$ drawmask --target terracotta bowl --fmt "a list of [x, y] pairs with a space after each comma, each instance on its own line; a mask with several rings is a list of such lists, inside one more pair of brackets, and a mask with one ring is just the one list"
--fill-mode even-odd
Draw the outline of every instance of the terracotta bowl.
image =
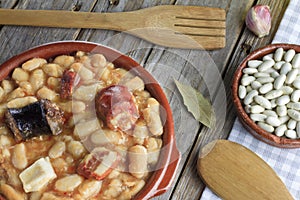
[[269, 144], [277, 147], [288, 148], [295, 148], [300, 147], [300, 139], [291, 139], [284, 137], [279, 137], [264, 130], [257, 125], [248, 115], [245, 111], [244, 107], [238, 95], [238, 88], [240, 84], [240, 80], [243, 74], [242, 70], [247, 67], [247, 63], [249, 60], [260, 59], [264, 56], [271, 53], [275, 52], [277, 48], [282, 47], [284, 50], [293, 49], [297, 52], [300, 52], [300, 46], [291, 44], [272, 44], [256, 50], [249, 54], [242, 62], [238, 67], [234, 75], [232, 86], [233, 101], [235, 106], [237, 110], [237, 114], [239, 118], [242, 123], [249, 131], [252, 134], [258, 139]]
[[119, 52], [110, 48], [93, 43], [72, 41], [65, 41], [61, 42], [50, 43], [30, 49], [22, 53], [11, 58], [0, 66], [0, 80], [1, 80], [10, 75], [13, 69], [19, 66], [26, 61], [32, 58], [37, 57], [48, 59], [64, 54], [70, 54], [79, 51], [98, 53], [103, 54], [107, 60], [113, 62], [116, 67], [120, 67], [130, 71], [144, 80], [147, 89], [151, 94], [151, 95], [157, 99], [165, 110], [165, 117], [163, 140], [163, 146], [157, 166], [157, 170], [153, 172], [153, 173], [142, 190], [136, 195], [134, 199], [147, 199], [162, 194], [170, 187], [171, 183], [174, 178], [180, 158], [180, 154], [176, 146], [174, 131], [174, 127], [171, 108], [165, 95], [162, 89], [156, 80], [147, 71], [131, 58], [122, 54]]

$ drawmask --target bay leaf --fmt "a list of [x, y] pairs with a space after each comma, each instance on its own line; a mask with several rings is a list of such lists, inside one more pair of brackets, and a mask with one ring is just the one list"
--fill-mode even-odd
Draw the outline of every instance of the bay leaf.
[[204, 125], [210, 128], [214, 125], [215, 121], [215, 115], [214, 110], [212, 106], [209, 101], [202, 94], [192, 87], [188, 85], [185, 85], [181, 83], [176, 80], [174, 80], [177, 87], [183, 99], [184, 103], [188, 110], [194, 117], [196, 120], [200, 122]]

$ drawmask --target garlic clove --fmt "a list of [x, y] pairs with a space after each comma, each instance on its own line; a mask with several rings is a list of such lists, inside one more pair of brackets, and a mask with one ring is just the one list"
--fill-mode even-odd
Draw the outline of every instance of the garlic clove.
[[246, 22], [246, 26], [255, 34], [260, 38], [268, 35], [271, 27], [271, 16], [269, 6], [265, 5], [255, 5], [248, 11], [245, 22]]

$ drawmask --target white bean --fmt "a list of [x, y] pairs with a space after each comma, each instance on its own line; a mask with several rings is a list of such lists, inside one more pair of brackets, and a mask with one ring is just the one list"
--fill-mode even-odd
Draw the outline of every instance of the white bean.
[[264, 58], [262, 60], [264, 61], [269, 60], [273, 60], [273, 53], [269, 53], [271, 54], [268, 54], [262, 57]]
[[288, 95], [284, 95], [284, 96], [279, 97], [276, 102], [277, 104], [277, 105], [281, 106], [285, 105], [290, 102], [290, 97]]
[[251, 82], [255, 80], [255, 77], [251, 76], [244, 76], [241, 80], [241, 84], [245, 86], [249, 85]]
[[258, 121], [262, 122], [268, 117], [266, 115], [262, 114], [250, 114], [250, 118], [254, 121]]
[[280, 62], [276, 62], [273, 67], [273, 68], [277, 70], [281, 69], [282, 65], [286, 62], [284, 61], [278, 61]]
[[284, 54], [284, 52], [283, 48], [279, 48], [277, 49], [276, 50], [274, 56], [274, 60], [277, 61], [281, 61]]
[[136, 145], [129, 148], [129, 164], [128, 169], [129, 167], [129, 172], [134, 176], [138, 178], [142, 178], [146, 173], [148, 171], [147, 168], [147, 150], [144, 146], [138, 145]]
[[295, 88], [300, 89], [300, 80], [295, 80], [292, 84]]
[[239, 92], [238, 90], [239, 97], [240, 99], [244, 99], [247, 93], [246, 88], [245, 86], [241, 85], [239, 87]]
[[288, 86], [284, 86], [280, 88], [283, 92], [284, 95], [288, 95], [292, 93], [294, 90], [292, 87]]
[[294, 90], [294, 91], [291, 95], [291, 101], [296, 102], [298, 102], [300, 98], [300, 90]]
[[296, 139], [297, 137], [296, 131], [294, 130], [286, 130], [285, 132], [285, 136], [291, 139]]
[[279, 119], [281, 122], [281, 124], [284, 124], [291, 118], [287, 115], [279, 117]]
[[263, 77], [270, 77], [270, 74], [265, 72], [258, 72], [254, 74], [253, 73], [254, 77], [258, 78]]
[[289, 116], [293, 119], [297, 121], [300, 121], [300, 112], [292, 109], [288, 109], [287, 111], [288, 115]]
[[265, 110], [265, 112], [264, 110], [262, 114], [266, 115], [267, 117], [271, 116], [276, 117], [278, 117], [277, 113], [275, 111], [271, 110]]
[[284, 74], [282, 74], [276, 78], [274, 82], [274, 88], [276, 89], [280, 89], [283, 85], [286, 79], [286, 75]]
[[262, 96], [258, 96], [258, 95], [254, 97], [254, 101], [258, 104], [267, 109], [271, 109], [272, 107], [271, 102], [269, 100]]
[[276, 110], [278, 116], [283, 116], [287, 115], [287, 107], [285, 106], [278, 106], [277, 105]]
[[290, 84], [295, 81], [296, 78], [299, 71], [298, 69], [293, 69], [289, 72], [288, 73], [286, 77], [286, 81], [284, 81], [288, 84]]
[[263, 122], [259, 122], [257, 123], [258, 125], [259, 126], [266, 131], [271, 133], [274, 132], [274, 127], [270, 125]]
[[61, 192], [72, 192], [76, 188], [82, 183], [83, 179], [82, 177], [76, 174], [72, 174], [74, 175], [69, 175], [65, 177], [58, 179], [55, 183], [55, 189]]
[[294, 57], [292, 61], [292, 64], [293, 68], [299, 68], [300, 66], [300, 53], [297, 53]]
[[287, 108], [290, 108], [296, 110], [300, 110], [300, 102], [290, 102], [287, 104]]
[[296, 53], [294, 49], [290, 49], [285, 53], [284, 58], [284, 60], [287, 62], [293, 61], [292, 60], [294, 57]]
[[263, 85], [259, 88], [259, 92], [262, 94], [265, 94], [269, 92], [273, 89], [273, 84], [271, 83], [267, 83]]
[[280, 97], [282, 94], [283, 96], [283, 91], [281, 90], [273, 90], [265, 94], [265, 97], [270, 100], [270, 99], [274, 99]]
[[12, 162], [15, 168], [16, 167], [18, 169], [22, 169], [26, 168], [28, 163], [26, 155], [26, 148], [24, 144], [25, 143], [20, 143], [16, 145], [15, 145], [12, 155]]
[[251, 85], [252, 89], [256, 90], [260, 88], [262, 85], [261, 83], [257, 81], [253, 81], [252, 83], [251, 81]]
[[281, 121], [276, 117], [271, 116], [267, 117], [266, 122], [266, 123], [274, 127], [277, 127], [281, 125]]
[[244, 68], [243, 71], [244, 74], [254, 74], [258, 72], [259, 71], [255, 68]]
[[296, 129], [297, 136], [300, 137], [300, 122], [297, 122]]
[[262, 77], [255, 79], [262, 84], [267, 83], [274, 82], [275, 79], [272, 77]]
[[59, 141], [55, 143], [51, 148], [48, 153], [49, 157], [52, 158], [57, 158], [61, 156], [62, 156], [62, 155], [66, 149], [66, 146], [64, 142], [60, 141]]
[[272, 59], [268, 60], [266, 60], [258, 67], [258, 71], [263, 72], [271, 68], [275, 63], [276, 62]]
[[277, 106], [276, 101], [276, 99], [273, 99], [269, 102], [271, 102], [271, 107], [274, 108]]
[[292, 119], [289, 120], [287, 125], [288, 129], [295, 129], [296, 127], [297, 121], [296, 121]]
[[280, 74], [287, 74], [290, 70], [291, 72], [292, 66], [290, 63], [284, 63], [281, 68], [280, 70]]
[[283, 124], [279, 126], [275, 129], [275, 135], [279, 137], [282, 137], [287, 129], [287, 126], [284, 124]]
[[276, 78], [281, 75], [276, 71], [272, 71], [274, 72], [271, 72], [271, 77]]
[[259, 105], [254, 105], [250, 107], [250, 112], [253, 113], [262, 113], [265, 109], [265, 108]]
[[251, 60], [249, 61], [248, 62], [248, 67], [255, 68], [256, 68], [264, 62], [260, 60]]

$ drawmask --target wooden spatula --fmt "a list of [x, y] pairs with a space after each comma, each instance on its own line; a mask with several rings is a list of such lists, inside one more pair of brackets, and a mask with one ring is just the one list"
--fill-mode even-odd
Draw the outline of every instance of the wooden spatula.
[[179, 48], [202, 49], [216, 49], [225, 47], [225, 27], [226, 15], [224, 10], [219, 8], [193, 6], [163, 5], [129, 12], [105, 13], [78, 12], [70, 11], [46, 10], [26, 10], [0, 9], [0, 24], [5, 25], [15, 25], [38, 26], [54, 27], [73, 28], [87, 28], [104, 29], [120, 31], [124, 31], [156, 44], [169, 47]]
[[238, 199], [249, 200], [259, 199], [280, 200], [292, 200], [293, 198], [283, 183], [270, 166], [254, 153], [241, 145], [227, 140], [217, 140], [205, 146], [202, 150], [199, 157], [197, 168], [199, 173], [208, 187], [224, 200], [234, 200]]

